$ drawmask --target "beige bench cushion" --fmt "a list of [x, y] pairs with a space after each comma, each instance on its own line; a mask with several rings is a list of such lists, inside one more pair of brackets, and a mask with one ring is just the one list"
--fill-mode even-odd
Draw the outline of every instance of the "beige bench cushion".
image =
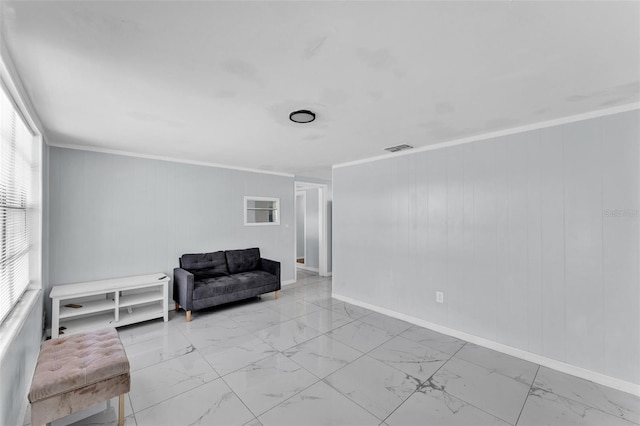
[[32, 403], [52, 396], [69, 392], [99, 382], [129, 373], [129, 363], [123, 346], [115, 328], [111, 328], [91, 332], [67, 336], [47, 341], [42, 344], [41, 349], [28, 398]]

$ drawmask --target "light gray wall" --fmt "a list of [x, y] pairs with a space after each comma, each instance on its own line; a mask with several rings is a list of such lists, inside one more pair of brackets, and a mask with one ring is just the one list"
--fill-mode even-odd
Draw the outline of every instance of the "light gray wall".
[[305, 239], [305, 197], [304, 192], [300, 194], [296, 195], [296, 258], [303, 258], [305, 254], [305, 245], [304, 247]]
[[[25, 320], [17, 334], [12, 341], [7, 352], [2, 355], [0, 365], [0, 420], [0, 425], [21, 425], [23, 412], [26, 402], [26, 396], [29, 390], [43, 334], [42, 321], [42, 292], [38, 290], [28, 291], [23, 298], [23, 303], [17, 309], [28, 308], [28, 312], [25, 311]], [[16, 316], [22, 318], [21, 314]]]
[[[639, 222], [638, 218], [640, 112], [635, 111], [380, 161], [334, 169], [334, 293], [634, 383], [640, 383], [640, 289], [638, 267]], [[445, 304], [435, 304], [435, 291], [445, 292]]]
[[319, 214], [319, 189], [316, 188], [306, 189], [306, 211], [305, 215], [306, 219], [306, 249], [305, 266], [313, 268], [319, 268], [319, 241], [320, 237]]
[[[294, 178], [281, 176], [68, 149], [52, 148], [50, 154], [50, 285], [157, 272], [171, 274], [181, 254], [253, 247], [260, 247], [262, 256], [282, 262], [282, 281], [294, 280], [294, 264], [291, 254], [294, 250]], [[243, 196], [280, 197], [281, 225], [244, 226]]]

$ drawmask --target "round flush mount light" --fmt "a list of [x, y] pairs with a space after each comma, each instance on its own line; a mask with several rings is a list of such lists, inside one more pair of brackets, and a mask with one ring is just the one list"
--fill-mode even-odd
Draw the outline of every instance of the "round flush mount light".
[[296, 123], [309, 123], [314, 121], [316, 117], [315, 113], [308, 110], [299, 110], [289, 113], [289, 119]]

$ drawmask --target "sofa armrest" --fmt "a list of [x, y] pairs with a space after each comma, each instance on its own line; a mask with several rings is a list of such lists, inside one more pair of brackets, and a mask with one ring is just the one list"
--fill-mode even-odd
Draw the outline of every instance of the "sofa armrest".
[[277, 276], [278, 283], [279, 289], [281, 284], [280, 267], [280, 262], [262, 258], [260, 260], [261, 270], [270, 273]]
[[193, 308], [192, 299], [193, 301], [194, 281], [194, 275], [185, 269], [179, 268], [174, 268], [174, 285], [173, 298], [184, 310], [189, 311]]

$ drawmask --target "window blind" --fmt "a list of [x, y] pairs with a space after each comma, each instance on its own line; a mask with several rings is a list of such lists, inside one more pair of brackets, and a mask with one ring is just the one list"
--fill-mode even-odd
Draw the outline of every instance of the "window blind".
[[29, 258], [28, 207], [31, 188], [31, 152], [33, 139], [32, 135], [5, 91], [0, 88], [0, 247], [0, 321], [1, 323], [21, 297], [29, 283]]

